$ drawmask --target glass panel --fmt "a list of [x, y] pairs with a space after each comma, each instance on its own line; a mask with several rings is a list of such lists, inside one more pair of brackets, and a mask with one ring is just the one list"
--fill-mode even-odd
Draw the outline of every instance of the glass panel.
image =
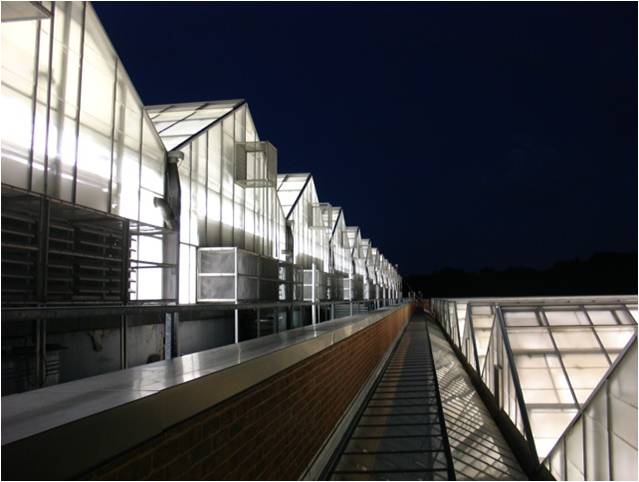
[[600, 326], [594, 328], [604, 347], [613, 361], [617, 356], [619, 352], [623, 349], [632, 337], [636, 329], [634, 326], [616, 326], [612, 327]]
[[[132, 219], [138, 219], [141, 104], [91, 5], [83, 2], [57, 2], [52, 20], [13, 22], [2, 26], [3, 57], [2, 62], [2, 113], [11, 113], [11, 118], [4, 116], [2, 122], [3, 182], [26, 188], [31, 134], [33, 128], [33, 190], [43, 193], [46, 175], [47, 195]], [[145, 144], [153, 144], [153, 153], [144, 155], [143, 184], [147, 189], [159, 195], [163, 194], [164, 148], [154, 133]], [[41, 30], [37, 46], [35, 33], [39, 25]], [[17, 170], [10, 167], [17, 162], [22, 166]], [[39, 53], [38, 65], [35, 65], [35, 51]], [[80, 71], [80, 52], [82, 52], [82, 71]], [[146, 167], [154, 165], [148, 174]], [[146, 162], [153, 157], [156, 163]], [[34, 94], [36, 103], [30, 101]], [[38, 73], [36, 86], [35, 69]]]
[[609, 428], [612, 432], [612, 449], [613, 479], [637, 480], [637, 346], [636, 339], [609, 379], [609, 399], [611, 420], [609, 422]]
[[37, 96], [37, 100], [34, 123], [33, 156], [32, 189], [39, 193], [44, 193], [44, 170], [47, 147], [47, 136], [46, 138], [48, 106], [47, 100], [48, 96], [48, 82], [50, 73], [49, 54], [51, 41], [50, 37], [51, 19], [40, 21], [41, 26], [39, 52]]
[[592, 321], [594, 325], [613, 325], [617, 324], [617, 322], [611, 311], [605, 310], [588, 310], [588, 314]]
[[137, 288], [138, 300], [155, 300], [162, 299], [162, 288], [163, 274], [161, 268], [146, 268], [137, 270]]
[[637, 306], [638, 305], [626, 305], [628, 310], [632, 316], [634, 320], [635, 323], [639, 322], [639, 312]]
[[557, 327], [551, 327], [552, 334], [559, 351], [572, 350], [576, 349], [583, 350], [589, 350], [600, 351], [600, 346], [591, 328], [589, 327], [579, 328]]
[[562, 353], [562, 359], [572, 386], [574, 390], [579, 403], [584, 403], [601, 380], [609, 368], [608, 362], [604, 354], [584, 353], [574, 354]]
[[548, 321], [549, 325], [589, 325], [590, 323], [584, 311], [581, 310], [577, 311], [569, 311], [565, 310], [559, 311], [549, 310], [545, 310], [545, 314]]
[[566, 458], [567, 480], [584, 480], [583, 439], [583, 423], [581, 418], [570, 430], [566, 438]]
[[480, 315], [488, 315], [492, 314], [492, 307], [488, 305], [472, 305], [471, 307], [471, 311], [473, 316]]
[[33, 107], [32, 98], [35, 79], [34, 67], [35, 63], [37, 22], [18, 21], [16, 22], [3, 22], [1, 31], [2, 41], [2, 87], [1, 91], [2, 107], [0, 111], [2, 139], [2, 182], [28, 190], [29, 167], [32, 135], [32, 111]]
[[198, 246], [205, 245], [206, 214], [207, 208], [206, 190], [207, 172], [207, 136], [205, 135], [196, 138], [191, 144], [191, 200], [190, 211], [183, 211], [185, 215], [190, 215], [190, 244]]
[[605, 389], [597, 394], [590, 405], [586, 410], [584, 419], [586, 436], [585, 442], [586, 452], [586, 477], [590, 480], [609, 480], [609, 464], [608, 443], [607, 420], [606, 394]]
[[192, 304], [196, 303], [196, 289], [197, 259], [196, 261], [197, 253], [197, 249], [191, 245], [189, 248], [189, 256], [188, 260], [189, 266], [189, 292], [188, 303]]
[[505, 321], [507, 326], [537, 326], [540, 324], [536, 314], [534, 311], [507, 311], [503, 311]]
[[635, 340], [634, 345], [629, 348], [627, 353], [616, 369], [613, 376], [610, 381], [610, 395], [632, 406], [637, 407], [638, 403], [637, 396], [638, 389], [637, 378], [637, 345]]
[[559, 362], [559, 358], [555, 355], [536, 354], [527, 354], [525, 355], [515, 355], [515, 362], [526, 404], [570, 403], [574, 403], [569, 386]]
[[532, 408], [528, 410], [538, 456], [542, 459], [545, 458], [549, 451], [554, 445], [558, 439], [577, 413], [577, 409], [568, 409], [552, 408], [544, 409]]
[[630, 313], [625, 310], [615, 310], [614, 313], [615, 313], [622, 324], [636, 324], [636, 320], [632, 317]]
[[184, 304], [189, 303], [190, 297], [190, 271], [188, 262], [190, 254], [188, 245], [180, 243], [180, 252], [179, 275], [179, 303]]
[[[637, 419], [636, 390], [633, 394], [626, 392], [626, 398], [635, 398], [635, 405], [632, 405], [618, 398], [618, 394], [613, 394], [613, 385], [611, 382], [611, 391], [609, 400], [611, 419], [611, 426], [614, 433], [630, 444], [636, 445], [637, 441], [637, 423], [635, 422]], [[628, 383], [631, 387], [633, 383], [629, 378], [622, 375], [623, 382], [615, 384], [622, 386]], [[634, 383], [636, 387], [636, 376]]]
[[52, 52], [52, 63], [50, 91], [51, 95], [47, 147], [47, 195], [72, 202], [73, 182], [73, 174], [76, 158], [78, 96], [80, 81], [80, 55], [82, 34], [81, 29], [84, 4], [77, 2], [56, 2], [55, 7]]
[[191, 203], [191, 149], [189, 145], [183, 150], [184, 158], [180, 163], [178, 169], [180, 179], [181, 195], [181, 209], [180, 232], [180, 242], [190, 243], [190, 236], [191, 232], [190, 227], [191, 216], [189, 216]]
[[524, 351], [539, 350], [554, 351], [552, 341], [545, 327], [538, 328], [508, 328], [508, 335], [513, 352], [514, 351]]
[[140, 139], [142, 116], [142, 111], [128, 80], [122, 77], [119, 72], [116, 97], [116, 116], [112, 174], [112, 192], [111, 211], [115, 214], [131, 219], [138, 219], [139, 172], [140, 164]]
[[556, 448], [551, 457], [551, 472], [556, 480], [565, 480], [564, 469], [564, 454], [563, 439], [557, 448]]
[[165, 157], [164, 150], [154, 131], [151, 122], [144, 115], [142, 137], [142, 159], [141, 186], [156, 193], [162, 198], [164, 191]]
[[611, 443], [613, 471], [613, 476], [614, 480], [637, 480], [638, 473], [637, 464], [637, 449], [616, 435], [612, 435], [611, 439]]
[[85, 46], [83, 54], [80, 114], [80, 124], [78, 144], [76, 202], [105, 212], [109, 211], [108, 196], [111, 173], [112, 129], [114, 118], [114, 98], [116, 58], [110, 47], [109, 41], [100, 27], [96, 16], [92, 9], [87, 9], [86, 15]]
[[156, 226], [163, 226], [163, 219], [161, 210], [154, 205], [154, 199], [157, 195], [154, 193], [142, 188], [140, 190], [140, 221]]

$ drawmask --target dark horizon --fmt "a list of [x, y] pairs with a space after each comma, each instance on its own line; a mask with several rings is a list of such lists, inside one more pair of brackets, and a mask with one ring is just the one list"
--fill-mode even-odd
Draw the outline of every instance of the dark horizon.
[[598, 252], [637, 252], [637, 3], [507, 3], [345, 4], [101, 3], [93, 4], [145, 105], [237, 98], [247, 99], [261, 138], [269, 140], [279, 149], [279, 172], [312, 172], [321, 201], [344, 207], [348, 224], [362, 226], [363, 232], [399, 270], [401, 275], [435, 272], [446, 267], [472, 272], [484, 267], [503, 269], [512, 266], [547, 268], [559, 260], [584, 259]]
[[428, 298], [439, 297], [448, 298], [471, 297], [510, 297], [609, 295], [637, 295], [638, 289], [637, 268], [639, 257], [637, 251], [630, 253], [621, 253], [599, 252], [585, 259], [571, 259], [556, 261], [551, 267], [540, 269], [527, 266], [514, 266], [502, 269], [487, 267], [471, 272], [446, 268], [425, 275], [415, 274], [408, 274], [403, 278], [404, 292], [414, 291]]

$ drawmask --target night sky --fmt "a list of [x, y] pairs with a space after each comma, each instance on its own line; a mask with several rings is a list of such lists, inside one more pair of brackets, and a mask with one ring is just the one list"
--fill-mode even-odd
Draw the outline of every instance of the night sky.
[[189, 3], [169, 4], [93, 3], [143, 101], [148, 104], [246, 98], [261, 138], [271, 141], [279, 150], [279, 173], [312, 171], [321, 201], [344, 207], [348, 224], [361, 226], [364, 234], [406, 275], [450, 267], [467, 270], [520, 266], [545, 267], [560, 259], [585, 258], [598, 251], [637, 251], [637, 3], [445, 4], [251, 4]]

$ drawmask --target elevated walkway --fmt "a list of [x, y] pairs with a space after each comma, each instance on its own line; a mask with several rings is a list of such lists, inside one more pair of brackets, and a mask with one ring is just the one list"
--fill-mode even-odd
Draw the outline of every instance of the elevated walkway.
[[335, 480], [526, 480], [526, 476], [437, 323], [419, 311], [414, 313], [394, 351], [357, 412], [324, 473], [324, 477]]
[[[266, 336], [262, 338], [95, 377], [2, 398], [2, 478], [7, 479], [60, 479], [153, 480], [198, 479], [267, 480], [313, 478], [339, 480], [521, 480], [527, 478], [437, 323], [407, 304]], [[38, 454], [39, 464], [31, 463], [34, 452]]]
[[468, 375], [436, 322], [429, 319], [428, 326], [435, 367], [437, 374], [441, 400], [457, 480], [523, 480], [527, 478], [473, 385]]
[[[2, 398], [2, 479], [53, 479], [160, 480], [191, 479], [273, 480], [299, 478], [350, 403], [401, 333], [414, 308], [407, 304], [291, 330], [236, 344]], [[35, 453], [39, 463], [33, 463]]]
[[327, 474], [331, 480], [445, 480], [454, 476], [439, 396], [424, 313], [415, 313], [383, 372], [370, 392], [342, 443]]

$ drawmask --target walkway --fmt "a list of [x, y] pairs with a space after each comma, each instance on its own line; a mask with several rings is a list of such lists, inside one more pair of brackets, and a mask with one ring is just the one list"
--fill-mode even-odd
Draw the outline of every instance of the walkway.
[[399, 343], [342, 442], [337, 455], [333, 457], [334, 465], [328, 474], [331, 480], [447, 480], [452, 474], [452, 465], [446, 439], [441, 406], [437, 396], [437, 385], [424, 314], [415, 312]]

